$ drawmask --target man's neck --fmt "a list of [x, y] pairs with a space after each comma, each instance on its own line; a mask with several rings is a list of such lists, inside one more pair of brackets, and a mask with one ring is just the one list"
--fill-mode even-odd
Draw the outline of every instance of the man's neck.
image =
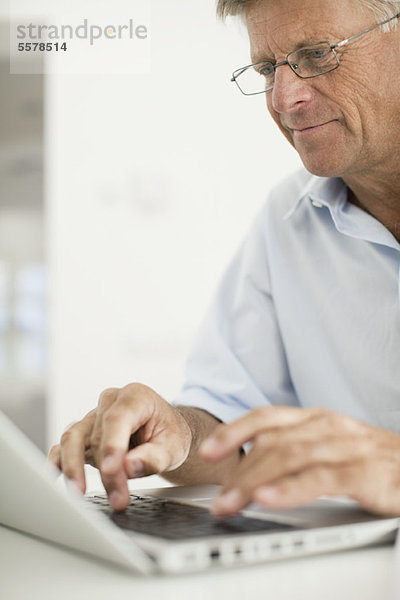
[[345, 181], [349, 188], [349, 201], [374, 217], [384, 225], [400, 243], [400, 173], [396, 181], [390, 185], [387, 181], [377, 182], [368, 182], [361, 184], [355, 180], [351, 181]]

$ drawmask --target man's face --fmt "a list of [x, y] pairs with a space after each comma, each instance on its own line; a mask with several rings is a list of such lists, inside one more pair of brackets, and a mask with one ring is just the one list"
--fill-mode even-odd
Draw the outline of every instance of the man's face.
[[[381, 27], [337, 50], [341, 67], [329, 73], [312, 79], [299, 79], [287, 65], [276, 68], [274, 89], [266, 94], [268, 109], [281, 131], [298, 152], [306, 168], [312, 173], [323, 176], [339, 176], [349, 180], [372, 174], [374, 168], [378, 172], [395, 157], [400, 161], [400, 78], [398, 69], [400, 62], [400, 28], [393, 32], [384, 33]], [[262, 0], [250, 3], [246, 14], [253, 62], [268, 60], [275, 62], [285, 60], [287, 54], [298, 47], [321, 41], [338, 42], [375, 24], [374, 15], [355, 0]]]

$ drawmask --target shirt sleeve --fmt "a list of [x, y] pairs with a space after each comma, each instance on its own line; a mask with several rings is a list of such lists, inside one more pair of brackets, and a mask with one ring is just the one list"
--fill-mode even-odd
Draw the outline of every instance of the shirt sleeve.
[[231, 262], [218, 287], [213, 301], [202, 323], [195, 343], [186, 363], [184, 385], [180, 393], [173, 401], [174, 405], [191, 406], [205, 410], [223, 422], [228, 423], [242, 416], [251, 409], [268, 404], [298, 405], [290, 378], [282, 341], [276, 316], [269, 274], [268, 255], [264, 223], [265, 215], [264, 210], [255, 221], [248, 235]]

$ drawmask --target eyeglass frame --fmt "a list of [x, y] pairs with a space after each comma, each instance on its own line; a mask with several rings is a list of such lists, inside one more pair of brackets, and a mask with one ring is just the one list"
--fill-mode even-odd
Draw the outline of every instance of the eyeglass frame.
[[[339, 58], [335, 50], [345, 45], [349, 42], [363, 35], [380, 27], [397, 18], [398, 20], [400, 17], [400, 12], [395, 15], [362, 31], [343, 40], [335, 44], [332, 44], [328, 41], [319, 41], [292, 51], [286, 55], [286, 60], [275, 64], [273, 64], [268, 61], [261, 61], [236, 69], [232, 74], [230, 81], [235, 83], [242, 94], [247, 96], [265, 93], [272, 91], [274, 86], [262, 91], [247, 93], [242, 90], [237, 80], [237, 78], [248, 69], [261, 64], [271, 64], [275, 72], [277, 68], [287, 64], [294, 73], [297, 76], [302, 79], [308, 79], [318, 77], [328, 73], [336, 69], [340, 66]], [[324, 72], [313, 75], [301, 76], [293, 67], [288, 60], [290, 56], [303, 49], [319, 45], [320, 44], [328, 44], [337, 61], [337, 65]]]

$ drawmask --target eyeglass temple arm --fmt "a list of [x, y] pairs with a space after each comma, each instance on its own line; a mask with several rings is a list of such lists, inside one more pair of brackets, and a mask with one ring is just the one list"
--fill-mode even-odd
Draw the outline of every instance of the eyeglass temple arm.
[[354, 35], [338, 43], [331, 46], [332, 49], [337, 48], [338, 48], [359, 37], [379, 27], [384, 25], [389, 22], [397, 18], [400, 18], [400, 12], [395, 15], [389, 18], [384, 21], [377, 24], [371, 27], [364, 31]]
[[231, 82], [235, 82], [237, 77], [243, 73], [249, 66], [251, 67], [252, 65], [248, 65], [248, 66], [240, 68], [233, 72], [230, 80]]

